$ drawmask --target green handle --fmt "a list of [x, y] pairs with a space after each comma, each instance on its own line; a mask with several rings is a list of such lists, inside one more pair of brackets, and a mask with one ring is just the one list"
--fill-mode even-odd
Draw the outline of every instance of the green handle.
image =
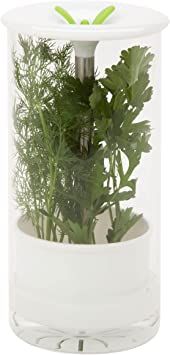
[[82, 25], [89, 25], [90, 24], [88, 20], [87, 19], [83, 19], [81, 22]]
[[104, 9], [97, 15], [92, 24], [94, 25], [98, 25], [104, 23], [105, 20], [115, 11], [115, 7], [114, 6], [110, 6]]
[[72, 16], [63, 8], [59, 6], [55, 6], [55, 11], [59, 13], [57, 14], [59, 14], [70, 24], [76, 24], [76, 23]]
[[[103, 23], [115, 10], [115, 6], [108, 6], [99, 13], [96, 17], [92, 23], [94, 25], [99, 25]], [[72, 16], [70, 15], [68, 11], [63, 8], [59, 6], [55, 6], [55, 11], [60, 15], [70, 24], [76, 24], [76, 22]], [[90, 24], [88, 20], [87, 19], [83, 19], [81, 22], [82, 25], [88, 25]]]

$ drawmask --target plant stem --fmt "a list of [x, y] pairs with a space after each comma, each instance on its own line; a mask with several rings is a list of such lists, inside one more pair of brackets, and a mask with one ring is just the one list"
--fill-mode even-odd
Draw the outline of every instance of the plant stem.
[[41, 235], [40, 230], [37, 224], [36, 223], [36, 227], [34, 228], [36, 228], [36, 232], [39, 239], [41, 239]]
[[93, 244], [96, 244], [94, 232], [92, 234], [92, 240]]
[[61, 235], [59, 242], [62, 243], [64, 239], [65, 234], [62, 232]]
[[[114, 164], [113, 162], [114, 166], [113, 164], [114, 174], [113, 184], [114, 186], [114, 191], [118, 190], [117, 189], [117, 185], [116, 170], [116, 163], [117, 151], [115, 146], [114, 155]], [[120, 204], [118, 200], [115, 204], [115, 211], [116, 219], [119, 219], [120, 217]]]
[[[107, 185], [108, 189], [110, 187], [111, 171], [113, 171], [113, 166], [112, 155], [110, 155], [109, 158], [109, 162], [110, 166], [108, 179], [107, 181]], [[110, 202], [108, 202], [108, 203], [109, 208], [108, 208], [110, 219], [112, 225], [114, 221], [114, 220], [112, 212], [112, 209], [110, 205]]]
[[46, 239], [49, 240], [53, 240], [52, 231], [53, 224], [52, 219], [52, 217], [55, 211], [55, 205], [53, 200], [53, 196], [55, 192], [55, 188], [57, 175], [57, 168], [61, 145], [61, 131], [60, 129], [59, 141], [59, 145], [57, 155], [54, 159], [54, 155], [53, 150], [51, 146], [48, 132], [44, 116], [40, 106], [38, 106], [38, 110], [42, 126], [44, 133], [47, 149], [49, 153], [49, 157], [50, 175], [50, 187], [48, 201], [48, 213], [50, 217], [49, 218], [47, 217], [46, 235]]
[[42, 239], [44, 239], [44, 218], [42, 214], [41, 216], [41, 227]]

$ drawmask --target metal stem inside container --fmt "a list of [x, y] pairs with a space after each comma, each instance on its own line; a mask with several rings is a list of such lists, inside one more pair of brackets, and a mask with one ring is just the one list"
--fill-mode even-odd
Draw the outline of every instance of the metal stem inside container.
[[[92, 57], [77, 57], [76, 55], [75, 60], [75, 72], [76, 78], [79, 78], [81, 82], [83, 82], [85, 78], [89, 78], [94, 77], [94, 56]], [[84, 151], [88, 153], [91, 141], [91, 133], [89, 127], [83, 127], [82, 131], [80, 135], [80, 150], [82, 154]]]
[[85, 78], [94, 77], [94, 57], [85, 58], [83, 57], [77, 57], [76, 55], [75, 60], [75, 73], [76, 77], [80, 79], [83, 83], [83, 81]]

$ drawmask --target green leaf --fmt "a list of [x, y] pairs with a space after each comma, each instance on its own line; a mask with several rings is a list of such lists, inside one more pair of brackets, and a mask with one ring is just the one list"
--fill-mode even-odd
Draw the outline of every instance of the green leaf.
[[70, 236], [73, 242], [77, 244], [89, 244], [90, 242], [90, 237], [88, 231], [88, 227], [89, 226], [85, 225], [81, 227], [78, 223], [74, 223], [70, 220], [69, 219], [67, 223], [70, 228], [71, 232], [69, 232], [70, 234]]
[[135, 47], [130, 48], [127, 50], [123, 50], [121, 53], [121, 63], [123, 62], [125, 66], [129, 69], [130, 76], [130, 80], [129, 84], [130, 86], [134, 84], [138, 79], [140, 74], [146, 73], [149, 70], [152, 60], [153, 62], [154, 56], [152, 53], [148, 53], [149, 48], [147, 47], [133, 46]]
[[95, 85], [94, 85], [92, 94], [91, 95], [89, 99], [91, 107], [94, 110], [98, 105], [99, 104], [100, 104], [104, 97], [105, 97], [103, 91], [99, 86]]
[[45, 210], [41, 209], [39, 209], [40, 213], [47, 217], [49, 217], [49, 215]]
[[111, 70], [112, 69], [106, 69], [106, 71], [105, 71], [107, 75], [106, 79], [100, 79], [101, 84], [106, 88], [113, 93], [115, 92], [119, 92], [119, 90], [123, 89], [126, 85], [124, 81], [122, 79], [119, 74], [119, 72]]
[[124, 92], [123, 91], [119, 91], [115, 96], [113, 100], [113, 108], [115, 111], [120, 110], [122, 110], [124, 107], [126, 100], [126, 96]]
[[55, 221], [57, 226], [59, 227], [62, 232], [63, 233], [70, 238], [72, 239], [70, 240], [74, 240], [74, 234], [70, 228], [69, 229], [69, 224], [66, 222], [61, 221], [59, 218], [54, 218]]
[[122, 192], [115, 194], [115, 197], [113, 193], [113, 197], [114, 196], [113, 200], [116, 204], [116, 202], [125, 201], [135, 197], [134, 191], [126, 191]]
[[128, 133], [149, 133], [151, 129], [150, 126], [150, 122], [146, 120], [144, 121], [133, 123], [132, 123], [129, 125], [124, 124], [122, 128], [123, 132]]
[[138, 80], [130, 87], [129, 92], [129, 96], [131, 105], [135, 107], [142, 107], [144, 103], [150, 101], [150, 100], [152, 96], [153, 89], [152, 87], [148, 87], [149, 83], [149, 77], [147, 73], [146, 73], [141, 76], [139, 76]]
[[108, 243], [113, 243], [120, 242], [123, 236], [140, 220], [142, 216], [142, 214], [138, 215], [133, 214], [132, 209], [133, 208], [128, 208], [125, 210], [121, 210], [120, 214], [118, 219], [115, 219], [111, 230], [111, 228], [108, 229], [107, 236]]
[[110, 106], [107, 99], [107, 91], [105, 90], [95, 83], [93, 89], [92, 93], [89, 98], [90, 105], [94, 112], [97, 113], [98, 116], [102, 116], [108, 119], [110, 117], [111, 113]]
[[136, 192], [136, 187], [137, 179], [131, 179], [132, 180], [128, 180], [126, 183], [126, 187], [127, 185], [130, 189], [131, 187], [131, 189], [133, 192], [135, 196]]

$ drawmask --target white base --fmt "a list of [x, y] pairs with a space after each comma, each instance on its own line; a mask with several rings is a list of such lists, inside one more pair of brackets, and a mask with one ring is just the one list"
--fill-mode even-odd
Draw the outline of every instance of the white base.
[[[117, 327], [123, 327], [128, 324], [135, 323], [145, 318], [156, 309], [158, 300], [155, 296], [158, 286], [154, 278], [149, 269], [149, 252], [150, 240], [149, 231], [140, 236], [140, 230], [136, 230], [137, 238], [131, 240], [113, 244], [87, 245], [76, 245], [62, 244], [40, 240], [25, 234], [19, 227], [16, 239], [16, 263], [15, 286], [15, 312], [25, 319], [53, 328], [66, 330], [70, 329], [79, 330], [99, 330]], [[144, 221], [138, 226], [142, 231]], [[132, 230], [131, 235], [134, 237]]]
[[[158, 322], [159, 306], [159, 286], [155, 277], [151, 272], [149, 264], [150, 242], [150, 230], [143, 219], [125, 238], [122, 242], [113, 244], [81, 245], [63, 244], [41, 240], [25, 233], [19, 227], [16, 237], [16, 263], [15, 278], [13, 288], [12, 312], [31, 326], [32, 323], [36, 325], [33, 329], [38, 327], [52, 330], [59, 330], [65, 334], [70, 334], [71, 337], [82, 334], [91, 335], [105, 332], [119, 330], [135, 329], [135, 324], [140, 324], [153, 318]], [[153, 337], [146, 332], [144, 338]], [[50, 344], [47, 348], [51, 348]]]

